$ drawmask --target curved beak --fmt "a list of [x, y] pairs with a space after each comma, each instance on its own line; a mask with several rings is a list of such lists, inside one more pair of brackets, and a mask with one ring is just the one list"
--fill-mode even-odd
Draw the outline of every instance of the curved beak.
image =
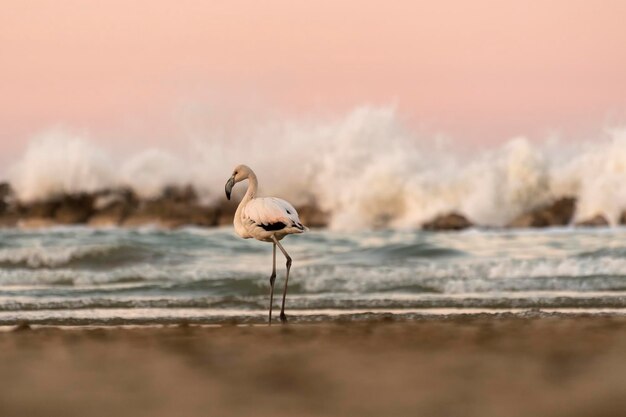
[[232, 189], [235, 183], [235, 179], [234, 176], [231, 176], [227, 182], [225, 186], [225, 191], [227, 199], [230, 200], [231, 194]]

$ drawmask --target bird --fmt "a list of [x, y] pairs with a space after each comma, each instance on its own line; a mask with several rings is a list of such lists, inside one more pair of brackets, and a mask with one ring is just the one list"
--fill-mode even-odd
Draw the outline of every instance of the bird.
[[295, 208], [288, 202], [282, 199], [273, 197], [257, 197], [258, 180], [256, 175], [250, 167], [242, 164], [234, 168], [231, 176], [226, 183], [225, 188], [226, 197], [229, 201], [234, 185], [247, 179], [248, 183], [247, 191], [236, 209], [233, 222], [236, 234], [245, 239], [253, 238], [263, 242], [269, 242], [273, 244], [273, 255], [272, 272], [269, 280], [270, 284], [269, 326], [272, 322], [272, 311], [274, 291], [274, 285], [276, 277], [276, 248], [278, 247], [286, 259], [286, 274], [280, 316], [280, 321], [284, 323], [288, 320], [285, 311], [285, 302], [290, 271], [292, 264], [291, 257], [280, 242], [286, 236], [292, 234], [300, 234], [309, 230], [302, 223]]

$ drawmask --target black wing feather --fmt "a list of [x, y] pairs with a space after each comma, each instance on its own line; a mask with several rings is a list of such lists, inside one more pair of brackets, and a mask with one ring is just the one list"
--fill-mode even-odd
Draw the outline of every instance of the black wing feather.
[[265, 225], [266, 224], [261, 224], [260, 227], [264, 229], [266, 231], [275, 231], [284, 229], [286, 226], [286, 224], [282, 222], [276, 222], [278, 223], [273, 223]]

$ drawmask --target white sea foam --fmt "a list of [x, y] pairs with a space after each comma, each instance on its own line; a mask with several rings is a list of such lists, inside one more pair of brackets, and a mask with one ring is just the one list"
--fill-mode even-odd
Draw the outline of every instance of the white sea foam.
[[83, 137], [57, 131], [45, 133], [34, 139], [22, 158], [8, 173], [21, 199], [32, 200], [63, 192], [90, 191], [108, 186], [129, 185], [144, 197], [155, 195], [164, 185], [192, 183], [206, 201], [222, 198], [223, 184], [236, 164], [245, 162], [254, 168], [260, 179], [262, 193], [278, 195], [299, 204], [315, 199], [320, 206], [332, 214], [331, 228], [347, 230], [383, 226], [400, 228], [416, 226], [438, 214], [456, 210], [480, 225], [504, 225], [521, 213], [562, 196], [570, 195], [578, 198], [576, 221], [601, 213], [614, 225], [626, 206], [626, 129], [606, 131], [591, 141], [580, 143], [536, 143], [524, 137], [515, 138], [494, 149], [469, 151], [458, 143], [423, 137], [407, 129], [391, 108], [360, 107], [341, 118], [317, 122], [288, 120], [272, 121], [244, 127], [227, 137], [217, 131], [198, 133], [187, 139], [186, 150], [176, 154], [154, 148], [129, 157], [116, 157]]
[[[581, 313], [593, 308], [625, 309], [626, 303], [625, 228], [595, 230], [571, 228], [545, 231], [493, 230], [446, 234], [410, 231], [369, 231], [349, 232], [315, 231], [284, 242], [294, 260], [288, 298], [289, 311], [296, 316], [298, 308], [307, 312], [330, 308], [340, 311], [385, 309], [446, 308], [576, 308]], [[210, 315], [231, 308], [241, 314], [266, 307], [271, 246], [235, 238], [231, 231], [219, 229], [188, 229], [175, 231], [114, 229], [99, 231], [87, 228], [58, 228], [44, 231], [0, 229], [0, 315], [12, 323], [25, 320], [36, 310], [41, 320], [53, 320], [60, 314], [71, 320], [81, 317], [90, 325], [99, 319], [99, 309], [124, 309], [124, 321], [142, 314], [169, 316], [167, 312], [191, 311], [198, 308]], [[285, 280], [282, 256], [278, 271], [278, 280]]]
[[20, 161], [9, 170], [8, 176], [20, 199], [25, 200], [33, 200], [46, 197], [60, 193], [70, 193], [84, 191], [94, 191], [105, 187], [116, 182], [115, 166], [112, 160], [98, 147], [83, 137], [68, 134], [58, 129], [54, 129], [36, 137], [29, 145]]
[[312, 293], [332, 291], [359, 294], [410, 288], [414, 290], [420, 289], [426, 293], [460, 294], [517, 291], [612, 291], [618, 286], [622, 291], [624, 287], [622, 275], [626, 269], [626, 260], [610, 257], [599, 257], [592, 259], [578, 259], [574, 258], [560, 259], [511, 260], [460, 262], [426, 262], [416, 265], [379, 268], [368, 266], [335, 265], [322, 268], [305, 268], [305, 272], [299, 272], [307, 277], [300, 282], [306, 291]]

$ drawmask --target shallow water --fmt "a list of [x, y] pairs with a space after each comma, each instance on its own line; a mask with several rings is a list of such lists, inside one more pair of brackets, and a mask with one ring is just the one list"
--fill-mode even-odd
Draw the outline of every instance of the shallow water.
[[[347, 233], [316, 231], [286, 238], [283, 243], [294, 259], [287, 303], [288, 315], [321, 318], [342, 315], [349, 318], [370, 312], [401, 314], [463, 314], [474, 312], [518, 312], [530, 311], [626, 314], [626, 228], [601, 229], [499, 230], [471, 230], [462, 232], [434, 233], [419, 231], [386, 231]], [[271, 267], [271, 244], [237, 238], [231, 229], [132, 230], [122, 229], [57, 228], [43, 231], [0, 230], [0, 324], [10, 324], [25, 320], [42, 324], [102, 324], [196, 322], [210, 323], [230, 318], [262, 322], [266, 315]], [[284, 260], [278, 252], [277, 294], [281, 294], [284, 276]]]

